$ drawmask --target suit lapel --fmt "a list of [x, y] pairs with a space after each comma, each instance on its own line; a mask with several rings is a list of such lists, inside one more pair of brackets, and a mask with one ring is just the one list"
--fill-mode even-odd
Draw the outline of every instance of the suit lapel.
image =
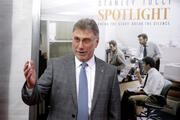
[[70, 86], [70, 87], [72, 91], [72, 97], [75, 107], [77, 107], [77, 97], [76, 82], [76, 75], [75, 70], [76, 72], [75, 67], [75, 56], [73, 55], [71, 55], [69, 61], [67, 61], [67, 66], [66, 64], [67, 68], [65, 69], [67, 69], [67, 73], [69, 80], [68, 78]]
[[102, 82], [104, 75], [104, 67], [102, 63], [99, 59], [95, 57], [96, 67], [95, 78], [95, 82], [94, 86], [95, 84], [94, 89], [93, 98], [91, 110], [92, 112], [94, 108], [98, 97], [99, 91], [100, 91], [101, 85], [103, 82]]

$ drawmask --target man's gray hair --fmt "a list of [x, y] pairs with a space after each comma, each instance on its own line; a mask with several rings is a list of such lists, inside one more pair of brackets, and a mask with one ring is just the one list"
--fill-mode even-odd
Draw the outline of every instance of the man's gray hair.
[[115, 47], [117, 47], [117, 44], [115, 40], [111, 40], [109, 43], [109, 46], [111, 44]]
[[99, 29], [96, 23], [93, 19], [85, 18], [86, 19], [81, 19], [76, 22], [73, 28], [73, 33], [76, 29], [80, 29], [83, 30], [87, 29], [91, 30], [94, 34], [95, 36], [99, 38]]

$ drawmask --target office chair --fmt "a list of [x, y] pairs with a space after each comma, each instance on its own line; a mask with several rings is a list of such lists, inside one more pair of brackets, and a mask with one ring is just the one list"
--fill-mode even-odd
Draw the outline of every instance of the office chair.
[[[172, 84], [172, 82], [171, 82], [167, 80], [166, 79], [165, 84], [162, 90], [160, 95], [151, 95], [149, 96], [145, 99], [143, 107], [147, 108], [147, 110], [146, 111], [141, 113], [138, 117], [140, 117], [140, 119], [142, 119], [141, 117], [146, 117], [147, 119], [148, 120], [148, 119], [155, 120], [161, 120], [161, 119], [156, 112], [157, 111], [163, 108], [164, 108], [167, 103], [166, 99], [167, 97], [168, 92]], [[151, 99], [153, 99], [153, 98], [157, 99], [158, 102], [156, 103], [147, 102]]]

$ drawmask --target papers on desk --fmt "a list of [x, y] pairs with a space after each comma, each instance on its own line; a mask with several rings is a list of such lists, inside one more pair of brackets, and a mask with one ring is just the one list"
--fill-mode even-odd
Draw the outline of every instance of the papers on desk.
[[122, 82], [124, 78], [126, 78], [131, 68], [131, 66], [127, 65], [126, 64], [125, 68], [122, 69], [120, 73], [120, 75], [118, 75], [118, 81], [121, 82]]
[[128, 91], [139, 91], [143, 88], [140, 86], [132, 88], [127, 88]]

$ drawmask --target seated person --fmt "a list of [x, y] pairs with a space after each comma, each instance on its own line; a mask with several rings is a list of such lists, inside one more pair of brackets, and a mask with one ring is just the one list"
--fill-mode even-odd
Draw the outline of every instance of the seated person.
[[107, 61], [108, 63], [117, 67], [118, 73], [119, 75], [120, 73], [120, 71], [124, 68], [126, 64], [125, 59], [125, 57], [122, 51], [117, 48], [117, 44], [116, 41], [112, 40], [109, 42], [110, 53], [109, 54], [109, 59]]
[[[145, 72], [147, 72], [147, 74], [144, 80], [141, 78], [139, 70], [136, 70], [135, 73], [138, 78], [139, 81], [142, 86], [138, 88], [137, 89], [132, 91], [128, 90], [125, 91], [123, 95], [122, 100], [121, 106], [122, 106], [121, 110], [122, 112], [121, 117], [122, 115], [122, 120], [135, 120], [137, 119], [136, 112], [136, 105], [140, 104], [146, 99], [148, 95], [153, 94], [160, 95], [161, 92], [165, 83], [165, 80], [161, 74], [154, 68], [155, 66], [155, 61], [150, 57], [146, 57], [141, 61], [143, 61], [143, 65], [142, 65]], [[153, 99], [155, 100], [150, 102], [157, 102], [157, 100]]]

